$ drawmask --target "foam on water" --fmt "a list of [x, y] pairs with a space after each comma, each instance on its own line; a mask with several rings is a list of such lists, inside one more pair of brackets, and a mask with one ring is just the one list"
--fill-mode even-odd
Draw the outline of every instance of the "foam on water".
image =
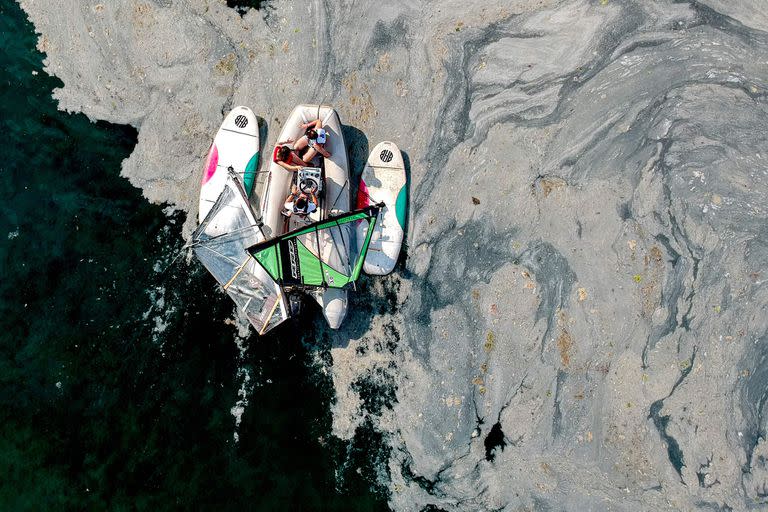
[[235, 428], [233, 434], [233, 439], [236, 444], [239, 440], [239, 435], [238, 430], [241, 423], [243, 414], [249, 402], [248, 400], [248, 396], [253, 387], [250, 383], [251, 379], [249, 369], [240, 367], [238, 369], [236, 378], [242, 381], [237, 393], [238, 399], [234, 406], [229, 410], [235, 420]]

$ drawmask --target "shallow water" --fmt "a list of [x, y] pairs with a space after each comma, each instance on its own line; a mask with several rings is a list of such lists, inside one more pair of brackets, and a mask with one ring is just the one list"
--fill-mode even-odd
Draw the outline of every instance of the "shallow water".
[[383, 495], [374, 486], [373, 453], [363, 437], [349, 445], [329, 439], [331, 390], [324, 369], [327, 350], [322, 344], [305, 344], [284, 327], [272, 338], [238, 337], [238, 327], [224, 321], [232, 316], [232, 305], [197, 263], [180, 258], [182, 216], [150, 204], [118, 172], [138, 140], [134, 128], [90, 121], [84, 116], [59, 112], [50, 92], [62, 83], [44, 73], [32, 25], [13, 0], [0, 1], [3, 82], [0, 86], [0, 128], [6, 139], [0, 169], [0, 229], [2, 268], [0, 295], [0, 510], [83, 509], [237, 509], [258, 510], [321, 509], [372, 510], [385, 508]]

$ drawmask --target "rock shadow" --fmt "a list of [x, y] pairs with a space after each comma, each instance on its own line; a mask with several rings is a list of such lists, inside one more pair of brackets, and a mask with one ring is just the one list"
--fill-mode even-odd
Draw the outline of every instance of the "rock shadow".
[[367, 137], [364, 132], [356, 127], [342, 123], [341, 127], [346, 146], [349, 166], [350, 193], [351, 191], [353, 199], [357, 192], [357, 187], [361, 175], [366, 164], [369, 152], [369, 142]]
[[256, 116], [259, 138], [259, 161], [256, 170], [256, 174], [254, 186], [249, 198], [250, 203], [257, 217], [260, 215], [262, 197], [265, 189], [271, 154], [265, 153], [267, 148], [268, 124], [267, 120], [259, 116]]
[[226, 0], [227, 7], [233, 8], [242, 18], [249, 10], [253, 9], [259, 11], [265, 11], [274, 10], [274, 6], [271, 5], [271, 0]]
[[409, 229], [411, 217], [411, 199], [412, 183], [411, 176], [412, 176], [410, 155], [405, 151], [400, 150], [403, 159], [406, 178], [406, 211], [404, 221], [404, 235], [401, 250], [393, 273], [397, 273], [406, 279], [412, 278], [412, 273], [407, 269], [406, 262], [408, 255]]
[[264, 157], [264, 149], [265, 151], [268, 135], [268, 124], [267, 120], [257, 115], [256, 118], [258, 126], [259, 140], [259, 153], [261, 156], [259, 164], [259, 170], [266, 160], [267, 161]]

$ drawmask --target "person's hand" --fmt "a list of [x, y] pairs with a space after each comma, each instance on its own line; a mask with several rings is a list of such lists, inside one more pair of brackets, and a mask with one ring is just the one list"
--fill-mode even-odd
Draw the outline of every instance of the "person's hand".
[[289, 138], [285, 141], [288, 143], [292, 143], [295, 141], [293, 140], [295, 139]]
[[297, 185], [293, 185], [292, 184], [291, 189], [292, 194], [296, 194], [298, 191], [298, 190], [296, 186]]

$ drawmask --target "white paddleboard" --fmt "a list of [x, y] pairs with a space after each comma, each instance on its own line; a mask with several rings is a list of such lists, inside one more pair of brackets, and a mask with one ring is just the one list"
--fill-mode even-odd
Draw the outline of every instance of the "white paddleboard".
[[[371, 204], [384, 202], [385, 206], [380, 212], [376, 222], [363, 269], [368, 275], [385, 275], [391, 273], [397, 262], [403, 241], [407, 208], [407, 194], [405, 166], [400, 150], [393, 142], [384, 141], [375, 146], [368, 158], [367, 164], [363, 171], [358, 189], [357, 208], [363, 208]], [[365, 238], [367, 226], [361, 222], [358, 226], [357, 240], [361, 243]]]
[[198, 222], [202, 222], [221, 193], [224, 189], [229, 166], [238, 175], [247, 195], [251, 194], [258, 166], [259, 156], [259, 131], [256, 117], [250, 109], [244, 106], [237, 106], [227, 115], [217, 133], [211, 146], [204, 165], [200, 196]]

